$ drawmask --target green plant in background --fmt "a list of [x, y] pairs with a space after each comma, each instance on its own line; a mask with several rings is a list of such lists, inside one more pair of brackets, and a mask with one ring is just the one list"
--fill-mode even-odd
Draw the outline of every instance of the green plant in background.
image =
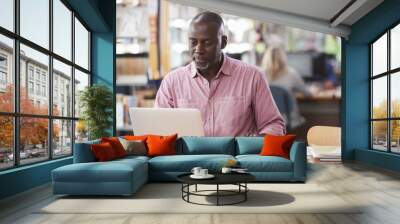
[[87, 87], [81, 92], [79, 94], [79, 105], [82, 111], [81, 113], [81, 117], [87, 127], [89, 140], [97, 139], [103, 137], [111, 135], [106, 131], [112, 127], [112, 116], [113, 100], [112, 93], [109, 88], [104, 85], [100, 84], [94, 84], [94, 85]]

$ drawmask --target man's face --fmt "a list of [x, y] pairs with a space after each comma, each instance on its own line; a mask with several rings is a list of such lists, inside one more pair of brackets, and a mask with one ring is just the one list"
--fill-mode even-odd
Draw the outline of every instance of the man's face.
[[218, 64], [221, 57], [221, 51], [226, 45], [227, 40], [220, 30], [220, 27], [215, 23], [195, 22], [191, 24], [189, 31], [189, 50], [190, 56], [194, 62], [198, 70], [206, 71]]

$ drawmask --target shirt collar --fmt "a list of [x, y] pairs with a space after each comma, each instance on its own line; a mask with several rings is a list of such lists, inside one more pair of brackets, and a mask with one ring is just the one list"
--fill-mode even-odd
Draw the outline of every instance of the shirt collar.
[[[231, 75], [231, 68], [230, 63], [231, 65], [231, 59], [227, 56], [224, 53], [223, 55], [223, 63], [217, 75], [217, 77], [221, 74], [223, 74], [229, 76]], [[198, 75], [198, 73], [194, 62], [192, 61], [190, 65], [190, 67], [191, 77], [194, 78]]]

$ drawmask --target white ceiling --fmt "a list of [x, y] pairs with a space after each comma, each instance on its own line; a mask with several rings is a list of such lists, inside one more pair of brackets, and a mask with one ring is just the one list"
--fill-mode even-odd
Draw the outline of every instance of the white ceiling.
[[252, 0], [248, 1], [238, 0], [226, 0], [226, 1], [250, 5], [258, 7], [273, 9], [280, 11], [316, 18], [323, 19], [328, 21], [348, 3], [351, 1], [349, 0], [288, 0]]
[[[345, 37], [349, 35], [351, 31], [350, 26], [374, 8], [380, 4], [383, 0], [297, 0], [209, 0], [169, 0], [178, 3], [201, 8], [208, 10], [226, 13], [256, 19], [261, 21], [285, 25], [298, 28]], [[331, 21], [348, 3], [353, 3], [341, 14], [336, 21]]]

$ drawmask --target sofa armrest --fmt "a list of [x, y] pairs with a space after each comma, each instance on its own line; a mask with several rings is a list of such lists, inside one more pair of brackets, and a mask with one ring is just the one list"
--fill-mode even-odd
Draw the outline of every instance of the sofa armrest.
[[77, 143], [74, 144], [73, 163], [78, 163], [95, 162], [96, 160], [91, 150], [91, 145], [100, 143], [100, 140], [95, 140], [93, 141], [89, 141], [85, 142]]
[[292, 145], [291, 147], [290, 154], [290, 159], [293, 163], [293, 177], [295, 181], [305, 181], [306, 179], [307, 166], [307, 162], [306, 147], [304, 142], [295, 141]]

